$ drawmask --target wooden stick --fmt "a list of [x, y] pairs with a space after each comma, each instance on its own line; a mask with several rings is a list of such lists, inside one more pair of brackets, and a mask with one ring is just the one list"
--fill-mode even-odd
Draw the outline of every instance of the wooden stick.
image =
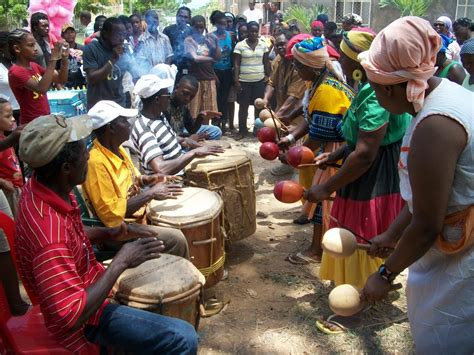
[[278, 127], [277, 127], [275, 118], [271, 109], [266, 106], [263, 108], [266, 109], [269, 111], [274, 124], [275, 129], [278, 139], [279, 142], [281, 139], [281, 137]]
[[[316, 166], [320, 166], [315, 163], [310, 163], [312, 164], [299, 164], [297, 168], [307, 167]], [[340, 168], [342, 167], [342, 165], [334, 163], [330, 163], [328, 164], [324, 164], [329, 167]]]
[[347, 230], [356, 236], [365, 241], [369, 244], [371, 245], [372, 243], [371, 241], [361, 236], [354, 232], [350, 229], [346, 227], [340, 223], [339, 222], [336, 218], [330, 215], [329, 214], [329, 218], [335, 222], [340, 228], [343, 228]]

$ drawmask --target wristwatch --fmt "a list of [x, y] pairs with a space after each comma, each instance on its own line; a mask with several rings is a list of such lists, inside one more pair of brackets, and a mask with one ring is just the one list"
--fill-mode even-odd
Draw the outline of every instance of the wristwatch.
[[388, 269], [385, 264], [383, 264], [379, 267], [378, 271], [379, 275], [388, 282], [391, 283], [393, 282], [397, 275]]

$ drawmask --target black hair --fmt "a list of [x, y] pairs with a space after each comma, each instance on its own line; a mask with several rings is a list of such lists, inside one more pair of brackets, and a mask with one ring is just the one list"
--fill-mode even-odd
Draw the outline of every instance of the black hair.
[[105, 21], [102, 28], [102, 32], [111, 33], [114, 25], [122, 25], [123, 23], [121, 20], [115, 17], [110, 17], [105, 20]]
[[337, 28], [338, 28], [336, 23], [330, 21], [325, 23], [324, 28], [331, 31], [337, 30]]
[[98, 20], [105, 19], [106, 21], [107, 17], [103, 15], [100, 15], [95, 18], [95, 19], [93, 28], [94, 32], [99, 32], [97, 31], [101, 30], [100, 26], [98, 22], [100, 21]]
[[119, 15], [118, 18], [126, 27], [127, 24], [131, 24], [131, 21], [129, 17], [125, 15]]
[[256, 28], [260, 29], [260, 26], [258, 22], [254, 21], [251, 21], [247, 23], [247, 27], [249, 31], [250, 29], [250, 27], [258, 27]]
[[5, 31], [1, 31], [3, 32], [0, 32], [0, 48], [3, 48], [7, 50], [8, 53], [8, 38], [9, 32]]
[[212, 12], [210, 16], [210, 21], [212, 25], [215, 25], [219, 20], [223, 19], [227, 20], [226, 15], [222, 12], [218, 10], [216, 10]]
[[191, 21], [191, 25], [193, 26], [197, 23], [202, 22], [205, 24], [206, 24], [206, 20], [203, 16], [199, 15], [195, 15], [197, 16], [192, 17]]
[[294, 36], [292, 32], [286, 29], [280, 29], [275, 33], [275, 37], [282, 35], [284, 35], [287, 40], [289, 40]]
[[142, 19], [140, 14], [136, 13], [133, 14], [129, 16], [129, 18], [131, 22], [133, 18], [136, 17], [141, 21]]
[[104, 15], [98, 15], [95, 19], [94, 23], [95, 22], [97, 22], [102, 19], [106, 19], [108, 18]]
[[21, 43], [26, 37], [26, 36], [31, 33], [27, 31], [22, 29], [15, 29], [8, 34], [8, 48], [10, 56], [12, 59], [16, 59], [16, 55], [14, 50], [14, 46], [17, 45], [21, 44]]
[[88, 11], [81, 11], [80, 15], [78, 16], [81, 18], [88, 18], [90, 21], [91, 17], [91, 13]]
[[30, 27], [32, 32], [34, 32], [36, 28], [39, 24], [41, 20], [49, 20], [48, 16], [44, 13], [40, 12], [36, 12], [31, 15], [30, 22]]
[[178, 15], [180, 11], [187, 11], [190, 17], [191, 17], [192, 12], [190, 8], [185, 6], [180, 6], [182, 7], [179, 7], [176, 13], [176, 17]]
[[456, 26], [466, 27], [470, 29], [472, 31], [474, 31], [474, 24], [473, 24], [471, 19], [469, 18], [459, 18], [453, 23], [453, 27]]
[[81, 150], [81, 141], [77, 141], [75, 142], [67, 143], [51, 162], [41, 167], [34, 169], [39, 180], [45, 181], [44, 180], [48, 181], [52, 178], [59, 175], [61, 169], [64, 163], [71, 163], [76, 161], [80, 158]]
[[177, 85], [178, 86], [182, 83], [187, 83], [193, 87], [193, 88], [197, 88], [199, 87], [199, 83], [198, 81], [194, 76], [190, 75], [184, 75], [179, 81]]
[[9, 101], [2, 97], [0, 97], [0, 105], [2, 105], [6, 103], [9, 103]]

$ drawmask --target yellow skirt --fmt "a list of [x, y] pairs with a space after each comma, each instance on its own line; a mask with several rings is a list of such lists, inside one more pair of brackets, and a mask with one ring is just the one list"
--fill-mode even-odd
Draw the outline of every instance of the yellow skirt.
[[323, 252], [320, 270], [320, 279], [334, 281], [336, 286], [343, 284], [350, 284], [360, 289], [364, 287], [367, 279], [370, 275], [377, 271], [380, 265], [383, 264], [383, 259], [370, 257], [365, 250], [357, 250], [350, 257], [344, 258], [334, 258]]

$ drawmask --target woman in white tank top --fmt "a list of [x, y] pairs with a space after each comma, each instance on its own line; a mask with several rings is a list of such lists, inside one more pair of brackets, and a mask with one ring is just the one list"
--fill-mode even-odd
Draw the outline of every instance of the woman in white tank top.
[[446, 80], [433, 77], [435, 58], [440, 46], [439, 38], [428, 22], [418, 17], [404, 17], [394, 22], [378, 34], [368, 52], [361, 54], [362, 64], [382, 106], [393, 114], [410, 113], [415, 116], [403, 140], [399, 165], [402, 196], [407, 203], [405, 208], [387, 231], [374, 239], [371, 254], [384, 257], [389, 256], [378, 272], [369, 277], [361, 296], [370, 302], [384, 298], [397, 274], [409, 267], [407, 289], [408, 315], [417, 353], [461, 353], [472, 354], [474, 350], [474, 210], [474, 93]]

